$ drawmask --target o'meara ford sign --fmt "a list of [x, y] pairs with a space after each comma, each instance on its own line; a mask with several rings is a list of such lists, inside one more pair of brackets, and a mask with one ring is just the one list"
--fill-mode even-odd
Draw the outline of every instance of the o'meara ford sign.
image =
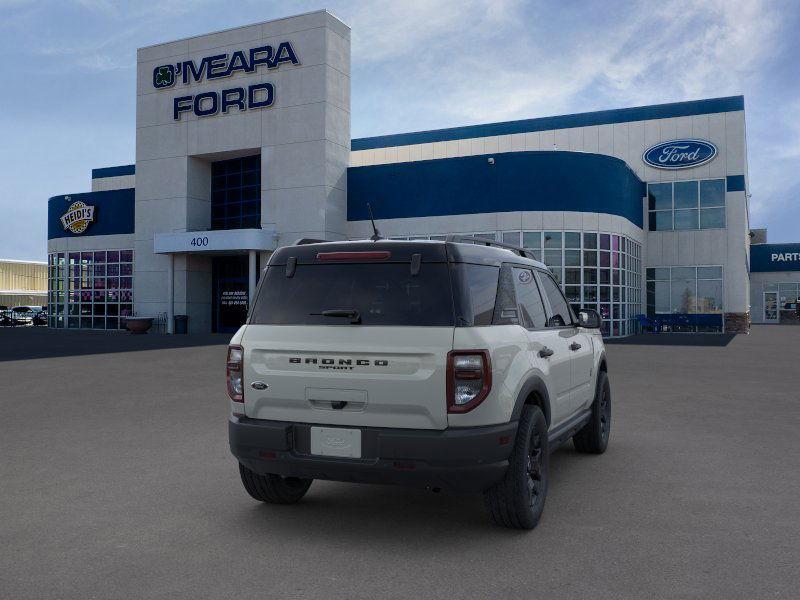
[[[184, 60], [176, 63], [156, 66], [153, 71], [152, 82], [155, 89], [162, 90], [174, 87], [180, 78], [183, 85], [232, 77], [236, 72], [253, 73], [263, 66], [270, 70], [277, 70], [284, 64], [299, 65], [300, 61], [290, 42], [280, 42], [276, 49], [269, 45], [251, 48], [247, 51], [239, 50], [229, 54], [225, 53], [204, 57], [197, 63], [193, 60]], [[260, 82], [243, 87], [233, 87], [219, 91], [209, 91], [194, 95], [173, 97], [173, 120], [181, 120], [182, 113], [193, 113], [197, 118], [229, 113], [233, 109], [243, 111], [271, 107], [275, 100], [275, 85], [269, 82]]]
[[717, 153], [717, 149], [715, 145], [707, 141], [691, 139], [677, 140], [660, 143], [649, 148], [643, 153], [643, 161], [650, 166], [661, 169], [682, 169], [695, 167], [709, 162], [714, 159]]

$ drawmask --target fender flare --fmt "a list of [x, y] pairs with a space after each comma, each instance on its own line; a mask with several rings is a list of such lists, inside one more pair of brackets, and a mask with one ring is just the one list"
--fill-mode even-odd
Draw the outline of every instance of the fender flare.
[[[604, 348], [600, 353], [598, 357], [597, 364], [597, 372], [603, 370], [608, 373], [608, 361], [605, 350]], [[605, 363], [605, 369], [600, 368]]]
[[512, 421], [518, 421], [521, 416], [522, 411], [528, 397], [535, 392], [541, 399], [543, 412], [548, 426], [551, 424], [551, 410], [549, 394], [545, 383], [541, 376], [534, 374], [527, 379], [520, 390], [517, 396], [511, 418]]

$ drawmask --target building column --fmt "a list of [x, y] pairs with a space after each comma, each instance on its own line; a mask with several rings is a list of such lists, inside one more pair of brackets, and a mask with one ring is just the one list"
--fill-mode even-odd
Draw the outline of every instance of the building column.
[[256, 285], [256, 250], [249, 250], [248, 253], [249, 260], [248, 279], [248, 311], [252, 306]]
[[174, 254], [168, 254], [169, 258], [167, 272], [167, 333], [172, 334], [174, 333]]

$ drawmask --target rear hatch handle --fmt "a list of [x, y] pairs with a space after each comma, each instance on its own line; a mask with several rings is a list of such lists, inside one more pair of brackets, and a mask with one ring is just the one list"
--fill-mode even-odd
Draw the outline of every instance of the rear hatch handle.
[[360, 313], [356, 310], [347, 310], [335, 309], [333, 310], [324, 310], [319, 313], [310, 313], [310, 315], [315, 316], [349, 318], [351, 324], [361, 324], [361, 318]]

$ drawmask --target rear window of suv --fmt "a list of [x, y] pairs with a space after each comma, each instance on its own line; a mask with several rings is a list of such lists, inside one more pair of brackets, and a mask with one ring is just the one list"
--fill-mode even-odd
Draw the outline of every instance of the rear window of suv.
[[347, 318], [323, 316], [319, 313], [332, 310], [357, 311], [361, 318], [361, 325], [453, 326], [455, 321], [448, 265], [444, 263], [423, 263], [418, 274], [412, 275], [409, 263], [348, 263], [344, 264], [298, 264], [292, 277], [286, 277], [286, 266], [275, 265], [268, 268], [254, 304], [250, 319], [250, 324], [279, 325], [351, 325], [351, 320]]

